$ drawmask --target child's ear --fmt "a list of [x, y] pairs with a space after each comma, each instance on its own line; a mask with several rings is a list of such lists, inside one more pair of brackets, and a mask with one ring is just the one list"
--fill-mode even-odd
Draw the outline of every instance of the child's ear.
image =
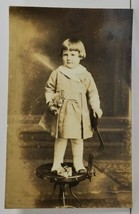
[[85, 57], [79, 53], [79, 56], [80, 60], [84, 59]]
[[81, 61], [82, 59], [84, 58], [80, 56], [79, 57]]

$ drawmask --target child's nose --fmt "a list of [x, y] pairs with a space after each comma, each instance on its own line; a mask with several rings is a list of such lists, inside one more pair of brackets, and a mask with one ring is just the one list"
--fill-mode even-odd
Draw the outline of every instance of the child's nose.
[[68, 55], [67, 59], [70, 60], [71, 59], [71, 55]]

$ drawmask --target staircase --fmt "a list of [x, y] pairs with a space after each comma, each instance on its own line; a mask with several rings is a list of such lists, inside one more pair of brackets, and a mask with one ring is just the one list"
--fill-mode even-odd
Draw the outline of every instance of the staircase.
[[[124, 160], [129, 158], [130, 152], [130, 143], [131, 139], [130, 127], [129, 123], [128, 118], [124, 118], [120, 117], [118, 118], [114, 118], [106, 117], [108, 118], [104, 118], [100, 119], [99, 124], [98, 126], [105, 144], [105, 150], [104, 154], [99, 157], [99, 159], [114, 160], [119, 159]], [[52, 159], [54, 142], [54, 138], [53, 138], [44, 130], [38, 125], [38, 122], [40, 117], [37, 116], [30, 119], [26, 118], [27, 119], [22, 120], [22, 123], [18, 131], [19, 131], [20, 147], [25, 149], [28, 150], [28, 156], [26, 157], [35, 159], [38, 158], [48, 158]], [[88, 155], [91, 151], [95, 151], [99, 145], [98, 138], [95, 132], [93, 138], [88, 139], [84, 141], [84, 145], [85, 149], [84, 158], [87, 159]], [[70, 158], [71, 156], [71, 151], [70, 144], [69, 142], [66, 153], [66, 157]]]

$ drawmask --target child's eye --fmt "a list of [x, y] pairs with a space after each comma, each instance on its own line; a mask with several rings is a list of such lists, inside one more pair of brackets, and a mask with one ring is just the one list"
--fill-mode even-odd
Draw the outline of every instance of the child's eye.
[[65, 53], [64, 55], [63, 53], [63, 56], [67, 56], [69, 55]]

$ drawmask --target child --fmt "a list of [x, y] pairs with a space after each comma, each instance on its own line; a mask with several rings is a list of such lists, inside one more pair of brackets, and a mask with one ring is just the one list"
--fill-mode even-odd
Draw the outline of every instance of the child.
[[40, 120], [40, 125], [44, 126], [48, 128], [48, 124], [45, 123], [51, 123], [49, 129], [54, 137], [55, 136], [54, 156], [53, 165], [51, 171], [55, 173], [59, 174], [62, 169], [61, 163], [63, 163], [64, 156], [67, 144], [67, 140], [70, 138], [73, 157], [73, 162], [75, 169], [78, 174], [82, 174], [86, 173], [86, 169], [83, 164], [83, 139], [90, 138], [93, 134], [90, 121], [89, 110], [89, 105], [93, 110], [94, 114], [97, 114], [99, 118], [102, 116], [102, 111], [100, 107], [100, 102], [97, 88], [95, 83], [90, 73], [86, 69], [85, 67], [80, 64], [81, 60], [86, 57], [86, 53], [85, 48], [82, 42], [77, 39], [71, 38], [64, 41], [61, 48], [61, 54], [63, 62], [63, 65], [59, 66], [57, 69], [52, 72], [47, 82], [45, 89], [45, 93], [46, 103], [49, 110], [51, 112], [49, 116], [47, 115]]

